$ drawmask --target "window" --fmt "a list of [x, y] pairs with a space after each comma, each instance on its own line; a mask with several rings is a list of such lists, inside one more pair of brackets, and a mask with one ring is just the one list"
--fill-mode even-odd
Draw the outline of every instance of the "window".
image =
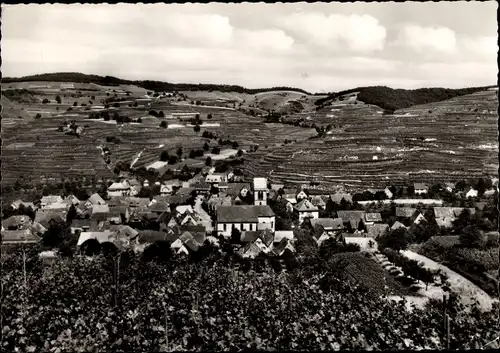
[[225, 223], [223, 226], [224, 231], [228, 230], [227, 229], [227, 225]]
[[258, 191], [258, 200], [263, 200], [263, 192], [262, 191]]
[[274, 228], [274, 222], [272, 220], [271, 224], [271, 228]]
[[243, 230], [243, 223], [241, 223], [240, 226], [240, 230]]
[[253, 226], [250, 222], [250, 227], [249, 225], [250, 231], [254, 230], [252, 229], [253, 227], [251, 226]]

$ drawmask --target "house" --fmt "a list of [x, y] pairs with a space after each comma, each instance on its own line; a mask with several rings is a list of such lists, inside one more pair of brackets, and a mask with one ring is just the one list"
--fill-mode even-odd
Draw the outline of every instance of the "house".
[[427, 194], [428, 190], [428, 187], [423, 183], [415, 183], [414, 186], [414, 193], [417, 195]]
[[36, 235], [29, 229], [24, 229], [22, 230], [2, 230], [0, 233], [1, 237], [0, 241], [1, 245], [7, 245], [28, 244], [35, 244], [40, 242], [41, 238]]
[[389, 228], [390, 227], [386, 224], [370, 224], [366, 225], [367, 232], [367, 236], [376, 239], [380, 236], [384, 234]]
[[275, 242], [276, 245], [273, 245], [272, 251], [274, 255], [278, 256], [282, 256], [287, 249], [293, 253], [295, 252], [295, 249], [293, 245], [291, 240], [287, 238], [282, 238], [282, 240], [277, 243]]
[[68, 205], [72, 205], [76, 206], [76, 205], [80, 204], [80, 200], [77, 197], [73, 195], [69, 195], [64, 199], [63, 203]]
[[41, 236], [48, 230], [39, 223], [35, 222], [34, 222], [30, 225], [29, 229], [35, 234], [39, 236]]
[[100, 243], [102, 243], [110, 241], [114, 233], [111, 231], [101, 231], [97, 232], [84, 232], [80, 233], [79, 240], [78, 238], [77, 246], [81, 246], [87, 241], [91, 239], [95, 239], [96, 240]]
[[365, 211], [337, 211], [337, 213], [338, 217], [342, 219], [343, 223], [349, 227], [352, 231], [357, 231], [360, 227], [360, 223], [364, 223], [363, 222], [365, 218]]
[[187, 212], [183, 214], [182, 215], [179, 219], [180, 219], [180, 225], [183, 226], [196, 226], [201, 221], [198, 216], [195, 219], [195, 215], [196, 214]]
[[341, 218], [319, 218], [315, 219], [311, 219], [311, 226], [314, 228], [318, 226], [319, 226], [325, 231], [328, 233], [331, 232], [343, 231], [344, 230], [344, 226], [343, 222]]
[[117, 182], [113, 183], [109, 186], [107, 190], [107, 194], [109, 198], [117, 196], [129, 196], [130, 194], [130, 186], [127, 181], [123, 181], [121, 182]]
[[182, 215], [187, 212], [192, 213], [194, 213], [194, 211], [191, 205], [181, 205], [176, 207], [176, 211], [178, 215]]
[[274, 241], [275, 243], [279, 243], [283, 238], [289, 239], [291, 241], [295, 240], [294, 239], [294, 235], [293, 231], [275, 231], [274, 237]]
[[297, 204], [297, 200], [295, 196], [295, 194], [283, 194], [282, 197], [282, 199], [286, 200], [287, 202], [288, 203], [292, 205], [292, 206]]
[[128, 222], [130, 218], [130, 212], [128, 206], [124, 205], [120, 205], [118, 206], [109, 206], [109, 212], [114, 214], [116, 213], [120, 215], [122, 219], [126, 222]]
[[130, 179], [127, 181], [130, 188], [129, 196], [135, 196], [140, 192], [141, 188], [141, 184], [135, 179]]
[[262, 252], [267, 253], [271, 251], [274, 240], [274, 235], [272, 231], [268, 229], [267, 229], [263, 231], [260, 231], [258, 236], [256, 240], [255, 239], [255, 244], [260, 248]]
[[477, 197], [478, 195], [478, 190], [474, 189], [475, 188], [470, 188], [466, 194], [466, 198], [470, 198]]
[[412, 218], [415, 214], [417, 211], [417, 209], [416, 208], [408, 207], [397, 207], [396, 210], [396, 217], [401, 218]]
[[240, 206], [221, 206], [217, 208], [217, 233], [226, 237], [230, 237], [233, 227], [241, 231], [254, 231], [265, 228], [270, 228], [274, 233], [275, 227], [275, 214], [268, 205], [242, 205]]
[[227, 182], [227, 175], [223, 174], [208, 174], [205, 179], [205, 182], [209, 184], [211, 184], [217, 186], [218, 182], [219, 183]]
[[60, 222], [64, 222], [66, 221], [67, 211], [64, 209], [54, 209], [56, 210], [47, 209], [43, 210], [43, 209], [37, 211], [34, 222], [40, 223], [44, 228], [48, 229], [50, 225], [50, 221]]
[[208, 183], [196, 183], [192, 185], [192, 190], [194, 190], [198, 195], [201, 194], [205, 194], [211, 191], [211, 185]]
[[267, 185], [267, 179], [265, 178], [254, 178], [253, 181], [254, 203], [254, 205], [266, 205], [267, 203], [268, 193], [269, 193]]
[[166, 202], [159, 202], [155, 200], [152, 201], [155, 201], [151, 203], [148, 208], [149, 211], [158, 214], [156, 215], [160, 215], [165, 212], [169, 212], [170, 210], [170, 205]]
[[243, 198], [247, 197], [247, 196], [250, 191], [250, 185], [247, 183], [230, 183], [229, 182], [228, 187], [225, 191], [226, 194], [230, 196], [239, 196]]
[[374, 224], [378, 222], [382, 222], [381, 214], [379, 213], [365, 213], [365, 219], [364, 217], [365, 225]]
[[307, 218], [319, 218], [319, 212], [318, 208], [314, 206], [311, 202], [306, 199], [304, 199], [294, 206], [295, 213], [296, 212], [297, 212], [299, 217], [299, 223], [301, 223]]
[[90, 208], [91, 212], [91, 216], [98, 213], [106, 213], [110, 212], [110, 209], [108, 205], [92, 205]]
[[149, 182], [147, 179], [143, 181], [143, 186], [146, 188], [150, 186]]
[[346, 245], [347, 244], [357, 244], [360, 246], [360, 250], [363, 251], [376, 251], [377, 249], [377, 244], [375, 240], [373, 238], [369, 237], [360, 237], [348, 235], [344, 237]]
[[142, 252], [147, 246], [156, 242], [157, 241], [162, 241], [166, 242], [171, 246], [178, 238], [177, 234], [149, 230], [145, 230], [140, 232], [131, 240], [133, 241], [134, 251], [138, 252]]
[[425, 220], [425, 218], [422, 213], [418, 212], [417, 214], [412, 217], [412, 220], [414, 224], [418, 224], [423, 221]]
[[271, 184], [271, 190], [273, 190], [277, 192], [278, 190], [279, 192], [279, 190], [284, 188], [284, 184]]
[[6, 219], [1, 222], [2, 228], [2, 229], [9, 230], [16, 230], [27, 229], [32, 224], [31, 220], [28, 216], [24, 215], [18, 215], [16, 216], [12, 216]]
[[106, 201], [104, 201], [100, 195], [96, 193], [95, 193], [89, 197], [85, 204], [85, 207], [89, 208], [93, 205], [106, 205]]
[[483, 194], [484, 197], [489, 197], [494, 195], [497, 190], [496, 188], [491, 188], [493, 189], [486, 190]]
[[[434, 207], [434, 211], [435, 219], [438, 225], [439, 226], [448, 228], [452, 227], [452, 224], [455, 219], [458, 218], [464, 209], [460, 207]], [[468, 208], [471, 214], [471, 215], [475, 214], [475, 208]]]
[[296, 194], [295, 199], [299, 202], [305, 199], [308, 199], [308, 195], [306, 194], [304, 190], [301, 190]]
[[43, 209], [52, 204], [62, 204], [64, 200], [63, 200], [61, 196], [55, 195], [50, 195], [48, 196], [43, 196], [40, 202], [40, 207]]
[[114, 231], [117, 237], [122, 238], [128, 239], [129, 241], [136, 238], [139, 235], [139, 231], [127, 225], [111, 225], [110, 228], [111, 231]]
[[332, 201], [333, 202], [340, 205], [343, 198], [346, 202], [352, 203], [352, 195], [348, 193], [336, 193], [329, 196]]
[[25, 202], [21, 200], [15, 200], [11, 205], [12, 209], [17, 210], [21, 205], [27, 208], [31, 207], [32, 210], [36, 211], [37, 208], [33, 202]]
[[402, 228], [406, 229], [408, 228], [398, 221], [397, 221], [390, 227], [391, 231], [393, 231], [397, 229]]
[[448, 182], [446, 183], [445, 184], [445, 188], [448, 192], [452, 192], [454, 191], [456, 186], [455, 187], [455, 183]]
[[317, 195], [310, 198], [312, 199], [310, 200], [313, 205], [314, 206], [320, 209], [325, 209], [326, 205], [325, 201], [323, 200], [321, 196]]
[[69, 209], [71, 206], [70, 205], [63, 202], [64, 203], [53, 203], [48, 205], [43, 209], [46, 210], [69, 210]]
[[219, 207], [224, 206], [230, 206], [232, 205], [232, 201], [230, 196], [225, 196], [221, 195], [217, 196], [218, 195], [212, 195], [212, 197], [208, 200], [208, 204], [209, 210], [214, 211]]
[[260, 254], [261, 253], [261, 249], [254, 243], [256, 242], [249, 242], [239, 250], [239, 254], [244, 258], [254, 258]]
[[77, 231], [84, 232], [88, 232], [90, 229], [91, 225], [91, 221], [87, 219], [73, 219], [71, 223], [70, 230], [71, 228], [71, 234], [76, 234]]

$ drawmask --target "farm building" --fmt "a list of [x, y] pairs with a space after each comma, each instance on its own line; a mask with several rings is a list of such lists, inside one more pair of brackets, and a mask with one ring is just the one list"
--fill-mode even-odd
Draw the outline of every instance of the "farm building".
[[417, 195], [427, 194], [428, 190], [428, 186], [422, 183], [415, 183], [414, 186], [414, 193]]
[[466, 198], [470, 198], [477, 197], [478, 195], [478, 190], [474, 189], [475, 188], [470, 188], [466, 194]]
[[217, 208], [217, 233], [226, 237], [230, 237], [233, 227], [241, 231], [255, 231], [268, 228], [274, 232], [275, 228], [275, 214], [268, 205], [243, 205], [241, 206], [221, 206]]
[[254, 205], [266, 205], [269, 192], [266, 178], [254, 178], [253, 181], [254, 203]]
[[[448, 228], [452, 226], [452, 222], [457, 218], [458, 218], [464, 209], [460, 207], [434, 207], [434, 213], [437, 224], [441, 227], [446, 227]], [[468, 208], [471, 214], [475, 214], [475, 208]]]
[[306, 199], [304, 199], [294, 206], [294, 210], [297, 214], [298, 212], [299, 220], [299, 224], [300, 224], [307, 218], [311, 218], [315, 219], [319, 218], [319, 209]]

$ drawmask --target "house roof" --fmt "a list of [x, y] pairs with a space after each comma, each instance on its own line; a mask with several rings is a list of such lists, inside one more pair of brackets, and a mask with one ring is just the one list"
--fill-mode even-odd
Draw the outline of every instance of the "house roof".
[[62, 210], [69, 209], [70, 207], [70, 205], [66, 203], [60, 202], [62, 203], [54, 203], [46, 204], [48, 205], [44, 208], [47, 210], [51, 210], [49, 209], [56, 210]]
[[208, 174], [205, 179], [205, 182], [209, 183], [218, 182], [222, 182], [224, 179], [225, 181], [225, 175], [219, 174]]
[[25, 215], [15, 215], [17, 216], [12, 216], [6, 219], [1, 222], [3, 227], [6, 229], [13, 227], [18, 227], [30, 224], [32, 222], [31, 221], [29, 217]]
[[397, 207], [396, 210], [396, 216], [398, 217], [409, 218], [413, 217], [413, 216], [417, 210], [416, 208], [408, 207]]
[[194, 211], [191, 205], [181, 205], [176, 207], [176, 211], [180, 214], [183, 214], [187, 212], [193, 213]]
[[61, 210], [55, 209], [57, 210], [50, 210], [38, 211], [36, 214], [35, 219], [34, 221], [41, 224], [43, 227], [48, 228], [49, 226], [49, 222], [52, 220], [59, 222], [65, 222], [66, 220], [66, 212], [65, 210]]
[[84, 232], [80, 233], [80, 236], [77, 243], [77, 246], [81, 246], [84, 242], [90, 239], [95, 239], [100, 243], [109, 241], [114, 232], [109, 231], [103, 231], [101, 232]]
[[25, 208], [30, 207], [34, 210], [38, 209], [37, 208], [34, 204], [33, 202], [25, 202], [21, 200], [17, 200], [12, 203], [12, 208], [13, 206], [16, 210], [17, 209], [21, 206], [19, 205], [24, 205]]
[[257, 178], [253, 178], [253, 189], [256, 190], [267, 190], [267, 179], [265, 178], [259, 177], [255, 177]]
[[217, 221], [224, 223], [253, 222], [253, 223], [257, 222], [259, 217], [272, 217], [276, 215], [268, 205], [238, 205], [236, 206], [221, 206], [217, 208]]
[[259, 237], [265, 245], [269, 247], [273, 242], [274, 240], [274, 235], [271, 230], [267, 229], [261, 232], [260, 231]]
[[225, 191], [227, 195], [234, 196], [236, 196], [240, 194], [241, 190], [245, 188], [245, 189], [250, 190], [250, 185], [247, 183], [228, 183], [228, 187], [226, 191]]
[[127, 225], [110, 225], [109, 229], [117, 234], [117, 236], [126, 238], [131, 239], [135, 237], [139, 234], [139, 231]]
[[474, 205], [476, 209], [481, 211], [482, 210], [486, 207], [487, 203], [485, 202], [477, 202], [475, 203], [474, 204]]
[[168, 234], [165, 232], [150, 230], [141, 230], [143, 231], [139, 231], [139, 233], [137, 237], [137, 242], [140, 244], [148, 244], [153, 243], [156, 241], [165, 241], [169, 243], [170, 244], [174, 242], [178, 237], [177, 235], [172, 234]]
[[97, 213], [106, 213], [110, 212], [109, 206], [107, 205], [92, 205], [91, 209], [92, 215], [93, 215]]
[[427, 185], [423, 183], [414, 183], [414, 189], [416, 190], [420, 190], [427, 189]]
[[245, 246], [241, 248], [240, 252], [246, 257], [254, 257], [258, 255], [261, 251], [261, 250], [254, 242], [250, 242], [245, 245]]
[[109, 206], [109, 211], [112, 213], [126, 214], [126, 213], [128, 210], [128, 206], [124, 205], [119, 205], [117, 206]]
[[294, 209], [300, 212], [305, 212], [318, 211], [318, 208], [315, 206], [309, 201], [305, 199], [304, 199], [294, 206]]
[[385, 232], [389, 227], [387, 224], [374, 224], [372, 225], [368, 225], [366, 226], [367, 230], [367, 234], [372, 237], [376, 238], [384, 234]]
[[323, 229], [328, 230], [339, 229], [343, 229], [344, 227], [343, 222], [341, 218], [334, 218], [336, 219], [330, 218], [319, 218], [317, 219], [311, 219], [310, 221], [312, 226], [314, 227], [317, 225], [321, 226]]
[[277, 191], [280, 189], [284, 188], [284, 184], [271, 184], [271, 189]]
[[391, 230], [394, 230], [402, 227], [405, 228], [406, 228], [406, 226], [400, 222], [398, 221], [397, 221], [392, 225]]
[[445, 187], [450, 187], [452, 189], [456, 188], [455, 187], [455, 183], [447, 182], [446, 184], [445, 182]]
[[168, 203], [164, 202], [154, 202], [150, 207], [149, 205], [149, 210], [155, 212], [168, 212], [170, 211], [170, 207]]
[[358, 221], [363, 219], [365, 215], [365, 211], [337, 211], [337, 214], [339, 218], [340, 218], [345, 222], [352, 220], [356, 220]]
[[75, 228], [90, 227], [91, 222], [90, 221], [89, 219], [75, 219], [77, 218], [73, 219], [71, 223], [71, 227]]
[[368, 222], [378, 222], [382, 221], [382, 218], [380, 213], [366, 213], [365, 216], [365, 220]]
[[110, 185], [107, 190], [110, 191], [117, 191], [126, 190], [130, 189], [130, 186], [125, 182], [115, 182]]
[[43, 196], [41, 200], [42, 205], [43, 204], [62, 203], [63, 201], [62, 197], [58, 195], [49, 195], [47, 196]]
[[100, 204], [104, 204], [106, 203], [102, 197], [99, 194], [95, 193], [91, 195], [88, 200], [89, 201], [94, 205]]
[[209, 183], [203, 182], [201, 183], [196, 183], [192, 185], [192, 189], [199, 191], [209, 191], [211, 189], [211, 185]]
[[290, 240], [294, 239], [294, 235], [293, 231], [275, 231], [274, 240], [275, 243], [280, 241], [285, 238]]
[[287, 238], [283, 238], [274, 246], [273, 247], [273, 251], [277, 256], [281, 256], [287, 247], [293, 247], [291, 244], [289, 239]]
[[242, 243], [254, 242], [255, 241], [259, 238], [259, 236], [262, 231], [245, 231], [241, 232], [241, 239], [240, 239]]
[[35, 222], [33, 222], [30, 227], [31, 230], [36, 234], [44, 234], [47, 230], [46, 228], [39, 223]]
[[326, 204], [324, 200], [323, 200], [321, 196], [317, 195], [311, 198], [311, 203], [315, 206], [325, 206]]
[[[435, 218], [455, 218], [459, 216], [463, 210], [465, 208], [457, 207], [434, 207], [434, 210]], [[475, 214], [475, 209], [473, 208], [468, 208], [471, 214]]]
[[150, 200], [149, 198], [129, 197], [125, 197], [124, 200], [125, 205], [129, 205], [131, 207], [146, 207], [150, 204]]
[[72, 205], [70, 204], [76, 205], [80, 203], [80, 201], [77, 197], [73, 195], [70, 195], [64, 199], [63, 203]]
[[1, 231], [1, 243], [34, 243], [38, 242], [42, 239], [36, 235], [29, 229], [23, 230], [9, 230]]
[[340, 204], [342, 199], [345, 199], [345, 201], [350, 202], [352, 202], [352, 195], [348, 193], [337, 193], [330, 195], [330, 199], [335, 203]]
[[198, 251], [200, 245], [194, 238], [190, 238], [192, 239], [189, 239], [185, 242], [184, 243], [185, 247], [191, 251]]

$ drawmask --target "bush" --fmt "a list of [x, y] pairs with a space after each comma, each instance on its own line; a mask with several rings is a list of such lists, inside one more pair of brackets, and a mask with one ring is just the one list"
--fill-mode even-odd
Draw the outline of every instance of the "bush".
[[157, 117], [159, 116], [158, 112], [155, 111], [155, 110], [151, 110], [147, 113], [152, 116]]
[[49, 103], [50, 101], [46, 98], [44, 99], [43, 99], [42, 103], [45, 104]]
[[158, 117], [162, 118], [166, 116], [165, 115], [163, 111], [161, 111], [158, 113]]
[[200, 130], [200, 126], [199, 125], [195, 125], [193, 128], [194, 132], [199, 132]]
[[40, 119], [41, 118], [41, 114], [39, 113], [38, 112], [35, 116], [35, 119]]
[[168, 126], [168, 125], [166, 121], [162, 121], [159, 126], [163, 128], [167, 128]]
[[206, 166], [212, 166], [212, 161], [211, 157], [207, 157], [205, 163]]
[[219, 154], [220, 152], [220, 148], [216, 147], [213, 147], [212, 152], [212, 154]]

